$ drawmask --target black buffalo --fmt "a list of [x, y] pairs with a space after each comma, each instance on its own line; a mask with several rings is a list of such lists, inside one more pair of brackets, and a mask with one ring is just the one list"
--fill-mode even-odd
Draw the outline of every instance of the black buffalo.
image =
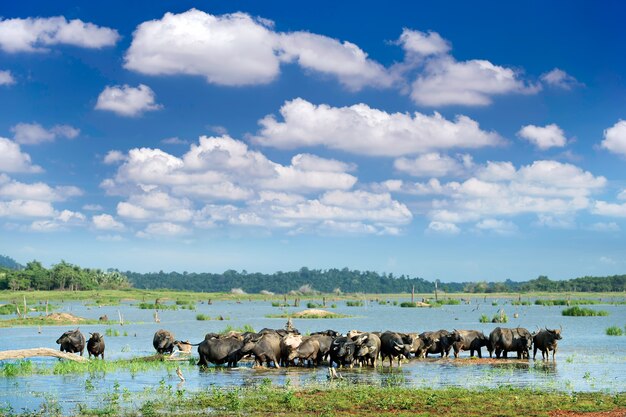
[[104, 356], [105, 345], [104, 338], [100, 334], [96, 332], [97, 333], [90, 333], [90, 338], [87, 342], [87, 349], [90, 359], [92, 355], [96, 358], [100, 355], [103, 360]]
[[459, 335], [450, 332], [444, 329], [432, 332], [424, 332], [420, 334], [420, 338], [423, 338], [423, 340], [427, 340], [427, 338], [431, 338], [432, 342], [431, 346], [425, 351], [424, 356], [426, 357], [430, 354], [440, 353], [442, 357], [447, 357], [454, 343], [460, 341]]
[[532, 345], [532, 336], [528, 330], [524, 328], [503, 328], [497, 327], [490, 333], [488, 349], [491, 357], [493, 352], [495, 351], [496, 358], [499, 358], [502, 352], [504, 358], [506, 358], [508, 352], [512, 351], [517, 352], [518, 359], [529, 358], [529, 351]]
[[456, 359], [460, 351], [466, 350], [470, 350], [470, 356], [473, 357], [475, 350], [478, 354], [478, 358], [482, 358], [481, 347], [489, 345], [489, 338], [486, 337], [483, 332], [475, 330], [454, 330], [455, 338], [460, 340], [453, 343], [454, 355]]
[[562, 339], [561, 333], [562, 329], [549, 329], [546, 327], [533, 335], [533, 360], [536, 356], [537, 350], [540, 350], [542, 354], [542, 359], [546, 360], [549, 359], [549, 352], [552, 351], [553, 353], [553, 362], [554, 360], [558, 345], [558, 340]]
[[329, 354], [329, 366], [333, 367], [333, 363], [336, 363], [338, 367], [345, 366], [343, 367], [349, 366], [351, 367], [354, 360], [354, 356], [356, 352], [356, 346], [353, 340], [347, 337], [341, 337], [334, 339], [332, 343]]
[[363, 333], [355, 338], [354, 343], [355, 341], [356, 349], [355, 358], [361, 365], [366, 364], [375, 367], [377, 358], [380, 352], [381, 344], [381, 340], [376, 334], [370, 333]]
[[242, 355], [252, 354], [255, 358], [255, 362], [262, 366], [265, 362], [269, 367], [272, 362], [276, 368], [280, 368], [279, 359], [281, 355], [281, 350], [280, 343], [281, 337], [277, 331], [270, 331], [259, 335], [252, 335], [245, 341], [243, 347], [239, 350]]
[[239, 337], [233, 336], [222, 337], [213, 333], [208, 333], [205, 338], [198, 346], [199, 359], [198, 366], [208, 366], [209, 362], [217, 365], [226, 364], [230, 367], [236, 367], [238, 362], [243, 356], [241, 349], [245, 343]]
[[64, 352], [73, 353], [79, 353], [82, 357], [85, 346], [85, 337], [78, 329], [74, 330], [66, 331], [62, 336], [57, 339], [56, 343], [60, 345], [60, 351]]
[[402, 356], [410, 359], [411, 352], [410, 352], [413, 339], [410, 335], [387, 331], [380, 335], [381, 346], [380, 351], [381, 361], [384, 365], [384, 361], [388, 356], [391, 368], [393, 365], [393, 359], [397, 358], [399, 368], [401, 365]]
[[155, 334], [153, 340], [153, 345], [159, 355], [160, 354], [169, 353], [169, 354], [173, 353], [175, 345], [176, 340], [173, 334], [167, 330], [159, 329]]

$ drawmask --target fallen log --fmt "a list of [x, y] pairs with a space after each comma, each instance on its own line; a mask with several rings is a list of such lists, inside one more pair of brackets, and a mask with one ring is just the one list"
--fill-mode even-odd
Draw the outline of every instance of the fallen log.
[[57, 350], [49, 348], [32, 348], [30, 349], [8, 350], [4, 351], [0, 351], [0, 360], [17, 359], [22, 359], [30, 357], [55, 357], [80, 362], [85, 362], [89, 360], [85, 357], [74, 354], [67, 353]]

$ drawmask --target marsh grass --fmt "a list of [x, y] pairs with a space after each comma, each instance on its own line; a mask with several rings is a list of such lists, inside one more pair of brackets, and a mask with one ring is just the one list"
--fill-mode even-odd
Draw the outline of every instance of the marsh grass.
[[361, 300], [357, 300], [353, 301], [346, 301], [346, 306], [349, 307], [360, 307], [364, 306], [364, 302]]
[[[32, 326], [47, 326], [76, 325], [76, 321], [70, 320], [47, 319], [43, 316], [37, 316], [39, 317], [16, 318], [5, 320], [0, 320], [0, 328], [5, 327]], [[82, 319], [79, 324], [103, 324], [98, 320], [86, 319]]]
[[165, 304], [158, 303], [160, 304], [142, 302], [137, 305], [139, 309], [146, 310], [173, 310], [175, 311], [179, 309], [179, 306], [175, 304], [171, 305]]
[[584, 299], [535, 299], [535, 305], [550, 306], [569, 306], [584, 305], [603, 304], [600, 300]]
[[576, 306], [574, 306], [569, 308], [562, 311], [562, 316], [579, 316], [583, 317], [592, 316], [608, 316], [609, 312], [602, 310], [595, 310], [587, 308], [583, 308]]
[[620, 327], [616, 326], [610, 326], [612, 327], [608, 327], [605, 332], [607, 336], [620, 336], [624, 335], [624, 331]]
[[196, 320], [201, 321], [206, 321], [211, 320], [210, 316], [205, 314], [200, 313], [196, 315]]
[[[281, 387], [265, 383], [252, 387], [215, 388], [192, 393], [181, 393], [161, 383], [156, 389], [158, 396], [143, 403], [131, 410], [106, 405], [115, 410], [115, 415], [130, 416], [140, 414], [146, 416], [185, 416], [198, 415], [199, 410], [211, 410], [211, 415], [232, 415], [265, 416], [278, 414], [282, 416], [346, 416], [362, 415], [397, 416], [432, 416], [449, 415], [471, 417], [532, 415], [537, 416], [549, 416], [558, 410], [574, 412], [596, 412], [622, 410], [626, 407], [625, 394], [612, 395], [601, 393], [574, 393], [550, 392], [504, 387], [499, 389], [473, 390], [458, 388], [432, 389], [417, 389], [398, 387], [391, 381], [389, 385], [381, 387], [356, 385], [345, 383], [316, 384], [302, 388], [294, 388], [287, 384]], [[78, 415], [103, 415], [103, 411], [82, 409]]]

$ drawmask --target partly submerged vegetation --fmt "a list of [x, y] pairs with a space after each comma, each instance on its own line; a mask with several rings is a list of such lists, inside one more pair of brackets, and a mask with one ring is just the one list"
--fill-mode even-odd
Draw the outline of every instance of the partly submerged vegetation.
[[617, 326], [611, 326], [606, 329], [605, 334], [611, 336], [621, 336], [625, 334], [626, 327], [625, 325], [625, 330]]
[[303, 311], [290, 313], [286, 312], [281, 314], [266, 315], [267, 318], [288, 318], [311, 319], [348, 318], [352, 316], [350, 316], [324, 310], [318, 309], [308, 309]]
[[562, 311], [562, 315], [565, 316], [608, 316], [609, 312], [602, 310], [595, 310], [587, 308], [583, 308], [576, 306], [568, 308]]
[[[285, 416], [352, 416], [356, 415], [403, 416], [435, 416], [446, 415], [470, 417], [576, 415], [572, 413], [611, 412], [606, 416], [622, 415], [626, 410], [626, 394], [544, 392], [535, 390], [504, 387], [497, 389], [476, 390], [459, 388], [429, 389], [417, 389], [389, 386], [371, 386], [355, 385], [342, 381], [335, 381], [328, 384], [294, 388], [289, 385], [275, 387], [268, 379], [253, 387], [214, 388], [197, 392], [186, 392], [183, 388], [173, 389], [162, 380], [154, 389], [134, 395], [145, 399], [138, 400], [131, 395], [121, 395], [120, 386], [114, 385], [112, 393], [105, 396], [100, 408], [77, 407], [73, 415], [77, 417], [88, 416], [194, 416], [205, 413], [215, 416], [235, 415], [258, 416], [278, 415]], [[40, 414], [28, 412], [21, 414], [7, 410], [6, 416], [46, 415], [45, 410]]]

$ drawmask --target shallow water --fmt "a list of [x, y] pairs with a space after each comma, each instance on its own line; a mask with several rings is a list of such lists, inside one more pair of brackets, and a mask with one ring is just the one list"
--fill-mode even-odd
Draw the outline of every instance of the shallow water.
[[[461, 353], [461, 360], [432, 357], [403, 364], [401, 369], [343, 369], [339, 371], [346, 381], [362, 384], [431, 387], [455, 386], [472, 388], [495, 387], [505, 385], [567, 391], [589, 391], [622, 392], [626, 387], [626, 337], [605, 336], [605, 328], [615, 325], [622, 328], [626, 323], [626, 305], [592, 305], [588, 307], [609, 311], [609, 317], [565, 317], [561, 315], [562, 306], [514, 306], [506, 299], [497, 300], [500, 305], [492, 306], [492, 299], [474, 298], [467, 304], [428, 308], [406, 308], [369, 301], [362, 307], [347, 307], [344, 301], [336, 301], [337, 307], [329, 310], [353, 316], [345, 319], [294, 319], [293, 324], [303, 333], [328, 329], [344, 332], [352, 329], [415, 332], [442, 329], [476, 329], [488, 334], [497, 324], [482, 324], [477, 321], [482, 313], [492, 317], [502, 307], [506, 312], [510, 321], [502, 327], [525, 327], [531, 331], [539, 327], [563, 327], [563, 335], [555, 362], [503, 360], [494, 365], [468, 359], [469, 352]], [[238, 369], [212, 368], [207, 371], [185, 363], [180, 364], [187, 381], [181, 384], [173, 371], [164, 368], [131, 374], [127, 369], [104, 374], [34, 375], [19, 377], [0, 377], [0, 410], [35, 410], [51, 404], [68, 414], [79, 404], [95, 407], [104, 405], [114, 393], [119, 393], [129, 406], [134, 393], [141, 393], [143, 399], [158, 395], [158, 389], [181, 388], [187, 391], [197, 391], [216, 386], [246, 386], [268, 380], [277, 385], [289, 384], [295, 386], [326, 383], [328, 370], [324, 367], [313, 369], [294, 368], [282, 369], [254, 369], [242, 362]], [[152, 339], [155, 331], [162, 328], [172, 331], [178, 339], [199, 343], [207, 332], [222, 331], [226, 326], [241, 327], [247, 324], [258, 330], [264, 327], [283, 328], [286, 319], [269, 319], [265, 315], [281, 313], [284, 309], [272, 307], [270, 301], [257, 301], [198, 303], [195, 310], [159, 311], [160, 323], [154, 323], [152, 310], [140, 310], [135, 303], [124, 303], [120, 306], [94, 307], [78, 302], [63, 302], [57, 311], [71, 313], [81, 317], [96, 319], [105, 314], [111, 319], [116, 319], [120, 310], [126, 325], [80, 325], [80, 331], [105, 333], [107, 328], [119, 331], [120, 336], [106, 336], [106, 359], [123, 359], [154, 354]], [[36, 327], [0, 329], [0, 350], [40, 347], [58, 348], [54, 341], [73, 326], [44, 326], [39, 334]], [[214, 318], [221, 315], [228, 320], [196, 321], [199, 312]], [[43, 358], [32, 360], [42, 366], [54, 366], [56, 359]], [[298, 311], [305, 308], [291, 308], [287, 311]]]

